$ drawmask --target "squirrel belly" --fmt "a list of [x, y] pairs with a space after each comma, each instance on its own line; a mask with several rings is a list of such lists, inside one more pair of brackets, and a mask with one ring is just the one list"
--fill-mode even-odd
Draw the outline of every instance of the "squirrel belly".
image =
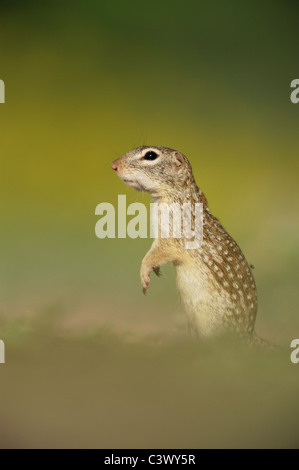
[[182, 263], [175, 266], [176, 272], [176, 285], [190, 325], [198, 335], [207, 336], [214, 336], [220, 333], [224, 328], [226, 321], [226, 315], [231, 304], [228, 294], [223, 290], [220, 295], [215, 295], [216, 287], [213, 281], [210, 277], [209, 271], [204, 264], [199, 264], [195, 262], [191, 263]]

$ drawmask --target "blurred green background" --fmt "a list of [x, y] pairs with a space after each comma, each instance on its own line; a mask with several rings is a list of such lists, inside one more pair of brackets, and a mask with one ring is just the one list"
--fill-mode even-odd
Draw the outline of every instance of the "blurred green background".
[[[298, 446], [298, 365], [290, 364], [290, 340], [299, 337], [298, 182], [298, 106], [290, 102], [290, 82], [298, 77], [297, 48], [299, 7], [297, 1], [163, 1], [27, 1], [5, 0], [0, 5], [0, 77], [6, 84], [6, 103], [0, 106], [0, 261], [0, 337], [6, 344], [6, 365], [0, 365], [0, 446], [5, 447], [291, 447]], [[128, 203], [136, 201], [150, 203], [150, 197], [124, 185], [109, 167], [112, 160], [141, 144], [168, 146], [179, 150], [190, 159], [198, 185], [205, 192], [211, 209], [242, 248], [250, 263], [254, 264], [259, 297], [259, 308], [256, 326], [258, 334], [283, 348], [270, 354], [248, 351], [231, 338], [199, 344], [190, 341], [175, 285], [173, 266], [164, 267], [162, 279], [153, 279], [147, 298], [142, 295], [139, 278], [140, 261], [150, 246], [151, 240], [98, 240], [94, 234], [96, 205], [101, 202], [117, 202], [117, 194], [126, 194]]]

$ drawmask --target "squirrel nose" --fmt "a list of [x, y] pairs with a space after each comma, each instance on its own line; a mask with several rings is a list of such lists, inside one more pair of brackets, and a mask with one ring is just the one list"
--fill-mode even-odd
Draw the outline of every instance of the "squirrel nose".
[[116, 171], [117, 169], [117, 167], [116, 160], [112, 162], [111, 167], [112, 169]]

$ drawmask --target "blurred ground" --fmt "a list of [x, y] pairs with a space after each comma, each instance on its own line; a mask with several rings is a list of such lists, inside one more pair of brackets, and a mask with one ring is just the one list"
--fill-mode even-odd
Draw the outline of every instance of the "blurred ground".
[[[250, 351], [229, 338], [202, 344], [181, 337], [144, 339], [132, 340], [128, 335], [117, 335], [104, 328], [94, 328], [93, 333], [69, 335], [54, 330], [48, 317], [38, 322], [28, 321], [17, 325], [7, 332], [7, 364], [1, 369], [1, 447], [53, 447], [152, 448], [276, 447], [297, 447], [298, 374], [297, 366], [290, 363], [288, 349], [271, 352]], [[12, 342], [17, 335], [18, 341]]]

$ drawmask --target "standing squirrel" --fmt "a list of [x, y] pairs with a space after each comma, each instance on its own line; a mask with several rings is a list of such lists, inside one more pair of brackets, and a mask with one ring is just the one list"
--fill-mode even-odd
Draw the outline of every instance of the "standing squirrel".
[[254, 328], [257, 309], [257, 291], [251, 268], [238, 245], [211, 213], [205, 196], [196, 184], [190, 163], [182, 153], [170, 148], [158, 146], [140, 146], [114, 161], [110, 166], [125, 183], [139, 191], [149, 192], [157, 204], [164, 203], [169, 204], [202, 203], [203, 215], [203, 238], [199, 249], [185, 249], [183, 238], [156, 238], [141, 264], [140, 276], [144, 294], [149, 287], [151, 271], [160, 276], [160, 266], [173, 262], [176, 270], [177, 287], [192, 329], [200, 335], [207, 337], [215, 335], [226, 329], [233, 329], [250, 343], [264, 343], [255, 333]]

